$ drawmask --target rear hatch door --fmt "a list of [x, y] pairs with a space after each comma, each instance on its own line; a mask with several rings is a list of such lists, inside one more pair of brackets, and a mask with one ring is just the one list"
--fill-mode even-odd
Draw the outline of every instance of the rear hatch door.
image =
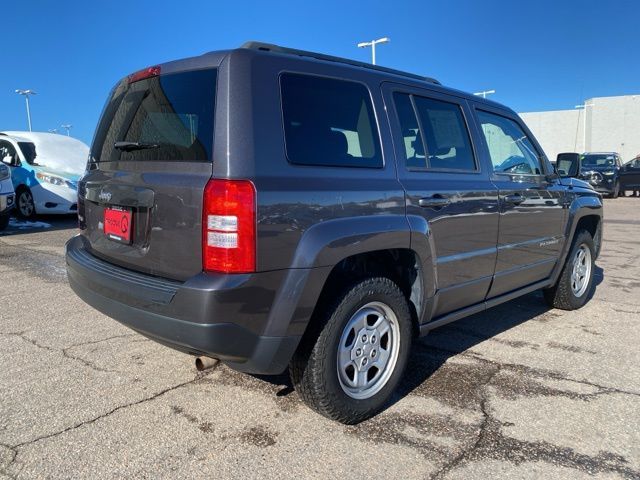
[[92, 146], [87, 171], [79, 184], [79, 210], [80, 228], [92, 253], [99, 258], [130, 269], [171, 279], [184, 280], [202, 271], [202, 199], [204, 189], [212, 174], [212, 157], [216, 85], [216, 69], [203, 69], [162, 74], [159, 67], [152, 67], [122, 80], [113, 90], [103, 112]]

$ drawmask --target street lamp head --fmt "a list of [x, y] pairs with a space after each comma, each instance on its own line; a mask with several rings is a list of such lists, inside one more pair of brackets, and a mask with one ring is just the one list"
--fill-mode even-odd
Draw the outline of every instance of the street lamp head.
[[387, 37], [383, 37], [376, 40], [373, 40], [369, 42], [361, 42], [356, 45], [360, 48], [371, 47], [372, 55], [372, 64], [375, 65], [376, 63], [376, 57], [375, 53], [376, 49], [376, 45], [382, 43], [387, 43], [391, 40]]
[[34, 95], [38, 93], [30, 89], [17, 89], [16, 88], [15, 93], [22, 95]]
[[473, 95], [478, 96], [482, 96], [484, 99], [488, 95], [496, 93], [496, 90], [494, 89], [490, 89], [492, 90], [487, 90], [473, 93]]

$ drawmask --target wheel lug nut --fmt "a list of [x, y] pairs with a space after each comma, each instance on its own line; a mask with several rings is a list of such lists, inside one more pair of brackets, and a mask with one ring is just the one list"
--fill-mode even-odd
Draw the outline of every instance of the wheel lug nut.
[[371, 356], [373, 359], [376, 355], [376, 350], [372, 350], [371, 355]]
[[362, 365], [364, 366], [366, 365], [368, 360], [366, 359], [368, 358], [364, 358], [362, 361]]
[[374, 334], [371, 338], [371, 343], [375, 344], [376, 342], [376, 337]]
[[358, 348], [356, 351], [356, 355], [359, 356], [362, 354], [362, 350]]
[[368, 336], [364, 335], [362, 337], [362, 342], [366, 343], [367, 341], [367, 337]]

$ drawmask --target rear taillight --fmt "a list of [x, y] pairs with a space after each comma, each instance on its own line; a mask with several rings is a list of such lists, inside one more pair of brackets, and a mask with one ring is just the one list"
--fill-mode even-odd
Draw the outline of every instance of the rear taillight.
[[205, 187], [203, 207], [203, 270], [208, 271], [214, 271], [228, 273], [243, 273], [254, 272], [256, 267], [256, 191], [252, 182], [244, 180], [225, 180], [211, 179]]
[[130, 84], [147, 78], [154, 77], [160, 75], [161, 70], [161, 66], [152, 66], [136, 72], [128, 76], [128, 83]]

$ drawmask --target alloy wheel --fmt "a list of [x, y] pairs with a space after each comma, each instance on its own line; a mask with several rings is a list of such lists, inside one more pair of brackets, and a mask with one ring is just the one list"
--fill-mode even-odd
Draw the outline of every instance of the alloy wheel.
[[586, 291], [588, 287], [591, 275], [592, 262], [591, 261], [591, 252], [586, 244], [581, 244], [574, 255], [571, 278], [571, 287], [573, 294], [577, 297], [581, 297]]
[[393, 373], [397, 362], [400, 345], [400, 330], [397, 318], [392, 309], [387, 305], [381, 302], [370, 302], [359, 309], [348, 321], [341, 336], [337, 354], [338, 377], [343, 391], [350, 397], [360, 400], [372, 397], [384, 387]]

